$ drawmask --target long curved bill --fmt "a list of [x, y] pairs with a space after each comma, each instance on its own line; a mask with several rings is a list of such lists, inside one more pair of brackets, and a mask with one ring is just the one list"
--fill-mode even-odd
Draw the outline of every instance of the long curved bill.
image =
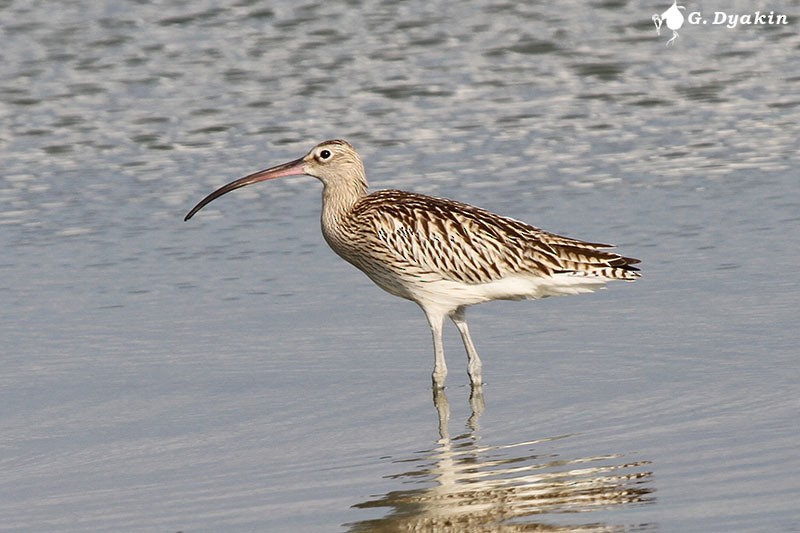
[[286, 176], [305, 174], [305, 162], [303, 157], [302, 158], [257, 172], [236, 180], [218, 189], [211, 193], [202, 200], [185, 216], [184, 221], [188, 221], [200, 210], [209, 203], [221, 196], [236, 189], [255, 183]]

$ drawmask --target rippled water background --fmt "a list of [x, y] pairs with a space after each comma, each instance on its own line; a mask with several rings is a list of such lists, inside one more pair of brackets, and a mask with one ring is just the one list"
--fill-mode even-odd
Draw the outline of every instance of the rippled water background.
[[[800, 259], [800, 18], [800, 1], [685, 4], [689, 13], [773, 11], [789, 16], [788, 26], [685, 26], [669, 49], [650, 19], [670, 2], [461, 2], [169, 2], [0, 1], [0, 531], [363, 531], [422, 530], [683, 531], [779, 531], [800, 529], [800, 376], [797, 266]], [[360, 149], [374, 188], [395, 187], [457, 198], [578, 238], [613, 242], [643, 262], [644, 278], [593, 295], [536, 302], [487, 304], [471, 310], [472, 331], [484, 359], [485, 399], [469, 399], [463, 351], [452, 329], [445, 340], [451, 370], [446, 397], [430, 397], [431, 345], [424, 317], [414, 305], [383, 293], [327, 249], [318, 229], [320, 184], [305, 176], [233, 192], [185, 224], [181, 217], [203, 195], [238, 176], [300, 156], [317, 141], [345, 137]]]

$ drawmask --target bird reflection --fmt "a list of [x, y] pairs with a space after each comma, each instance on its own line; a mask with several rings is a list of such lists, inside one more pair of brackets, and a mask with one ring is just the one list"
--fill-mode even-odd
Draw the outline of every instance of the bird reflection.
[[[463, 434], [453, 437], [449, 433], [450, 406], [444, 391], [434, 389], [434, 403], [438, 416], [440, 437], [435, 448], [407, 459], [395, 460], [394, 463], [414, 465], [402, 473], [390, 476], [411, 488], [393, 491], [353, 507], [365, 509], [385, 508], [389, 511], [384, 517], [346, 525], [353, 532], [429, 531], [434, 532], [477, 531], [647, 531], [651, 526], [640, 523], [630, 526], [585, 522], [566, 526], [564, 514], [609, 509], [616, 506], [645, 504], [653, 501], [652, 472], [648, 470], [649, 461], [624, 462], [619, 454], [565, 459], [552, 451], [554, 442], [571, 437], [567, 435], [504, 445], [484, 446], [479, 444], [478, 422], [484, 407], [483, 391], [477, 386], [469, 397], [472, 411]], [[549, 524], [545, 515], [563, 515]], [[536, 452], [537, 447], [548, 451]]]

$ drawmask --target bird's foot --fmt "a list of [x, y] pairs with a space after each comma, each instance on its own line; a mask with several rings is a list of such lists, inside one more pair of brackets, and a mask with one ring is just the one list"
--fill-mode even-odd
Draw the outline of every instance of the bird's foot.
[[482, 379], [482, 375], [480, 363], [474, 367], [470, 365], [468, 373], [470, 380], [470, 384], [473, 389], [482, 387], [484, 383]]

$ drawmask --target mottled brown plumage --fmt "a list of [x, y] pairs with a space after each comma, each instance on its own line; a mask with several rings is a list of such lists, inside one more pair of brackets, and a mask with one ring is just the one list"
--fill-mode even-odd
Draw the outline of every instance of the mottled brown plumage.
[[416, 302], [426, 314], [433, 334], [435, 361], [433, 379], [435, 387], [443, 387], [447, 371], [441, 339], [442, 321], [448, 315], [458, 328], [469, 357], [468, 371], [473, 386], [481, 386], [481, 363], [470, 337], [464, 314], [468, 306], [496, 299], [535, 299], [557, 295], [591, 292], [611, 280], [631, 281], [639, 277], [636, 260], [610, 251], [611, 245], [587, 242], [556, 235], [514, 219], [500, 216], [480, 208], [451, 200], [396, 190], [383, 190], [368, 194], [364, 166], [354, 148], [347, 141], [334, 140], [321, 143], [300, 159], [241, 178], [208, 195], [186, 217], [186, 221], [210, 201], [237, 188], [257, 182], [289, 175], [306, 174], [316, 177], [324, 184], [321, 220], [323, 236], [336, 253], [361, 270], [387, 292]]

